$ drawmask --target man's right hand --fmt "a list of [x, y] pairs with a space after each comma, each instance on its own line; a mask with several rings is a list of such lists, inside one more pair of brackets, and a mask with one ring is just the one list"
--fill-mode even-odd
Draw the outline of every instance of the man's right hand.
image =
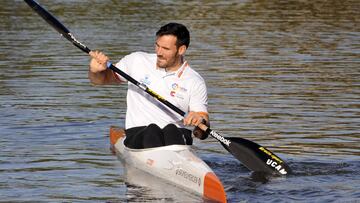
[[92, 51], [88, 54], [91, 56], [90, 67], [90, 71], [93, 73], [98, 73], [106, 70], [107, 69], [107, 65], [106, 65], [109, 60], [109, 58], [103, 53], [99, 51]]
[[107, 63], [109, 59], [105, 54], [99, 51], [92, 51], [88, 54], [91, 56], [90, 66], [88, 74], [90, 80], [92, 84], [98, 85], [115, 84], [119, 84], [121, 83], [120, 79], [116, 77], [114, 72], [111, 70], [107, 68]]

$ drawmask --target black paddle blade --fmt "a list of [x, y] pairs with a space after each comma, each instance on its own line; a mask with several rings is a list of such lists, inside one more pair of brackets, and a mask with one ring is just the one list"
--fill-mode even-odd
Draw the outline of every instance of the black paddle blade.
[[286, 163], [273, 153], [269, 150], [263, 147], [258, 144], [246, 139], [235, 137], [225, 137], [231, 142], [228, 146], [222, 143], [223, 147], [226, 149], [235, 157], [241, 162], [250, 170], [257, 172], [264, 173], [272, 175], [279, 175], [283, 176], [291, 173], [291, 169]]
[[83, 51], [87, 53], [89, 53], [91, 50], [75, 38], [65, 26], [57, 19], [50, 13], [35, 1], [33, 0], [23, 0], [39, 15], [50, 25], [55, 29], [64, 37], [71, 42], [77, 47]]
[[60, 33], [63, 35], [67, 35], [70, 31], [64, 26], [52, 15], [41, 6], [35, 1], [31, 0], [23, 0], [36, 12], [49, 24], [53, 27]]

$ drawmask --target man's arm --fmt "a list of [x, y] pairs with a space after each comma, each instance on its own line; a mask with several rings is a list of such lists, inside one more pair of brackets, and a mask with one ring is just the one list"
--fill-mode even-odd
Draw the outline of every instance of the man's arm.
[[88, 76], [91, 82], [92, 83], [96, 85], [114, 84], [118, 84], [122, 82], [120, 80], [111, 69], [107, 69], [106, 65], [109, 60], [109, 59], [106, 55], [101, 52], [97, 51], [92, 51], [90, 52], [91, 60], [90, 62]]

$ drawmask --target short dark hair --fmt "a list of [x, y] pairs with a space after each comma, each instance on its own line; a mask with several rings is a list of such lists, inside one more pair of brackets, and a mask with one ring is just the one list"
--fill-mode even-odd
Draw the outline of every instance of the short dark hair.
[[190, 43], [190, 35], [188, 30], [184, 25], [177, 23], [168, 23], [160, 28], [156, 33], [156, 37], [159, 37], [165, 35], [173, 35], [178, 38], [177, 39], [176, 46], [179, 47], [183, 45], [185, 45], [187, 49]]

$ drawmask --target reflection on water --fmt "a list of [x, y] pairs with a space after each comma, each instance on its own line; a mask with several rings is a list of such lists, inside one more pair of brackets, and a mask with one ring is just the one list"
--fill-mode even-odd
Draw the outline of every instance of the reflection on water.
[[[123, 2], [106, 0], [97, 2], [77, 0], [68, 1], [50, 0], [38, 1], [52, 12], [82, 41], [91, 48], [105, 51], [115, 61], [129, 52], [141, 50], [153, 52], [154, 32], [165, 22], [176, 21], [186, 24], [192, 33], [192, 40], [186, 59], [206, 78], [209, 94], [209, 106], [213, 128], [224, 135], [244, 137], [264, 145], [289, 162], [294, 174], [286, 179], [276, 178], [264, 184], [253, 179], [247, 170], [212, 139], [196, 142], [196, 151], [214, 170], [224, 183], [230, 203], [244, 200], [261, 202], [268, 201], [348, 201], [360, 199], [359, 159], [360, 152], [359, 137], [360, 115], [359, 16], [360, 4], [356, 1], [206, 1], [139, 1]], [[125, 109], [125, 86], [96, 87], [89, 84], [87, 77], [88, 57], [60, 36], [21, 1], [3, 1], [0, 10], [0, 113], [3, 118], [0, 122], [0, 191], [4, 201], [110, 201], [155, 201], [167, 198], [157, 193], [139, 193], [135, 196], [126, 194], [133, 189], [126, 184], [123, 165], [108, 150], [107, 129], [112, 124], [123, 125]], [[199, 202], [197, 198], [188, 197], [194, 202]], [[141, 186], [138, 191], [149, 189]]]

